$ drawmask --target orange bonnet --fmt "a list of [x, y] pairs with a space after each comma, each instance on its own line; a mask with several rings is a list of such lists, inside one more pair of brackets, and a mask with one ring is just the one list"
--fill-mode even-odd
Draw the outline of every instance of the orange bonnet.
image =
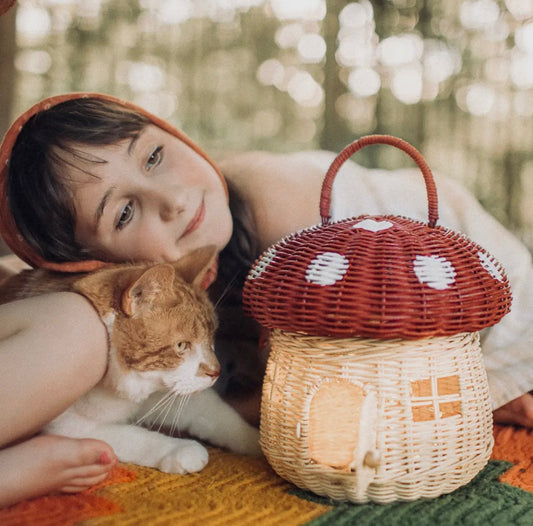
[[92, 93], [68, 93], [47, 98], [31, 107], [15, 120], [5, 135], [0, 147], [0, 235], [11, 250], [19, 257], [33, 267], [44, 268], [51, 270], [67, 272], [87, 272], [103, 267], [106, 263], [99, 260], [89, 260], [70, 262], [53, 262], [46, 259], [26, 242], [16, 225], [10, 210], [7, 195], [7, 182], [11, 152], [19, 134], [26, 122], [34, 115], [66, 101], [81, 98], [96, 98], [117, 103], [146, 117], [155, 125], [181, 140], [207, 161], [214, 169], [219, 176], [227, 194], [227, 188], [223, 176], [208, 155], [185, 134], [170, 124], [134, 104], [106, 94]]

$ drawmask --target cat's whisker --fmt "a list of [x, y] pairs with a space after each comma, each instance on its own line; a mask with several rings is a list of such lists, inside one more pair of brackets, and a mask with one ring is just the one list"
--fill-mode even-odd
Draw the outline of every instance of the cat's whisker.
[[178, 400], [178, 405], [176, 410], [173, 414], [173, 420], [170, 433], [172, 436], [175, 433], [180, 434], [179, 420], [182, 413], [185, 407], [190, 400], [191, 394], [187, 394], [181, 396]]
[[155, 412], [163, 405], [166, 403], [170, 395], [171, 394], [167, 392], [165, 395], [160, 398], [159, 399], [155, 404], [146, 411], [143, 415], [139, 416], [135, 422], [136, 426], [142, 423], [151, 415]]
[[235, 274], [234, 276], [228, 283], [214, 304], [215, 311], [217, 309], [219, 305], [232, 289], [233, 285], [234, 285], [238, 278], [238, 274]]
[[156, 414], [150, 421], [149, 429], [153, 430], [160, 431], [166, 418], [167, 413], [174, 402], [175, 396], [175, 392], [169, 391], [154, 406], [147, 414], [151, 414], [155, 412]]
[[[174, 395], [173, 391], [169, 391], [162, 397], [147, 411], [136, 420], [135, 425], [139, 425], [155, 412], [158, 411], [167, 404], [168, 404], [170, 400]], [[153, 424], [157, 419], [151, 423], [150, 428], [153, 428]]]
[[182, 402], [182, 397], [178, 397], [180, 398], [176, 398], [177, 402], [177, 407], [175, 411], [173, 411], [172, 416], [172, 420], [169, 432], [169, 434], [173, 437], [176, 430], [177, 424], [181, 410], [180, 409]]
[[180, 395], [176, 392], [172, 392], [172, 396], [170, 397], [165, 409], [164, 413], [162, 412], [161, 411], [162, 416], [157, 431], [160, 432], [164, 426], [166, 421], [169, 416], [169, 414], [172, 414], [172, 409], [176, 400]]
[[179, 415], [180, 411], [181, 400], [183, 395], [176, 393], [172, 401], [172, 412], [168, 411], [166, 416], [170, 416], [170, 424], [168, 428], [168, 432], [171, 436], [175, 436], [174, 435], [176, 424], [176, 414]]
[[168, 391], [165, 396], [161, 398], [147, 414], [152, 416], [149, 420], [149, 429], [153, 430], [158, 424], [161, 418], [162, 413], [168, 405], [170, 403], [172, 403], [172, 399], [173, 393]]

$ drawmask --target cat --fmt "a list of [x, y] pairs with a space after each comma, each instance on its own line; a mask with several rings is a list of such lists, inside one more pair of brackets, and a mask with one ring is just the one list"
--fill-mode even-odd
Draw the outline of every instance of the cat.
[[[173, 263], [111, 265], [87, 274], [66, 274], [40, 270], [24, 270], [0, 283], [0, 303], [53, 291], [67, 290], [79, 293], [89, 300], [98, 313], [107, 330], [109, 345], [108, 367], [104, 376], [95, 387], [47, 425], [42, 432], [80, 438], [98, 438], [111, 445], [120, 461], [156, 468], [165, 472], [182, 474], [200, 471], [208, 462], [208, 450], [197, 441], [161, 433], [162, 428], [174, 433], [176, 425], [186, 434], [241, 454], [260, 455], [259, 430], [244, 421], [236, 411], [222, 400], [212, 387], [220, 373], [220, 367], [214, 352], [214, 337], [217, 321], [214, 307], [207, 294], [199, 285], [207, 269], [211, 267], [216, 252], [213, 247], [203, 247]], [[157, 431], [147, 428], [157, 426]]]

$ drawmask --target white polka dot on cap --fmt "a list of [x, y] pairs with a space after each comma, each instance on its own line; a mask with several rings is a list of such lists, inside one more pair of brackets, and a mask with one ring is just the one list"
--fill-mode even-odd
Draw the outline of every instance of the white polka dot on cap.
[[354, 224], [352, 228], [359, 229], [364, 229], [373, 232], [377, 232], [391, 228], [393, 225], [393, 223], [389, 221], [377, 221], [373, 219], [366, 219]]
[[417, 255], [413, 264], [415, 274], [420, 282], [427, 285], [432, 288], [439, 290], [444, 290], [454, 283], [456, 274], [454, 267], [446, 258], [434, 255], [428, 256]]
[[343, 278], [349, 266], [349, 262], [347, 258], [342, 255], [335, 252], [324, 252], [315, 257], [310, 263], [306, 271], [305, 277], [308, 282], [324, 286], [332, 285]]

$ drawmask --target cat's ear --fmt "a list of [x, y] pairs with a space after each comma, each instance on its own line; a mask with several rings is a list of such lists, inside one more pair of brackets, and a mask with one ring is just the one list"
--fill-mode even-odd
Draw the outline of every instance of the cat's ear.
[[121, 306], [123, 311], [126, 315], [131, 317], [150, 310], [156, 298], [167, 290], [171, 289], [175, 275], [175, 270], [171, 264], [163, 263], [149, 268], [125, 290], [122, 296]]
[[215, 245], [208, 245], [194, 250], [171, 264], [176, 268], [176, 273], [182, 277], [186, 282], [201, 286], [201, 285], [206, 274], [213, 270], [214, 266], [216, 265], [217, 249]]

